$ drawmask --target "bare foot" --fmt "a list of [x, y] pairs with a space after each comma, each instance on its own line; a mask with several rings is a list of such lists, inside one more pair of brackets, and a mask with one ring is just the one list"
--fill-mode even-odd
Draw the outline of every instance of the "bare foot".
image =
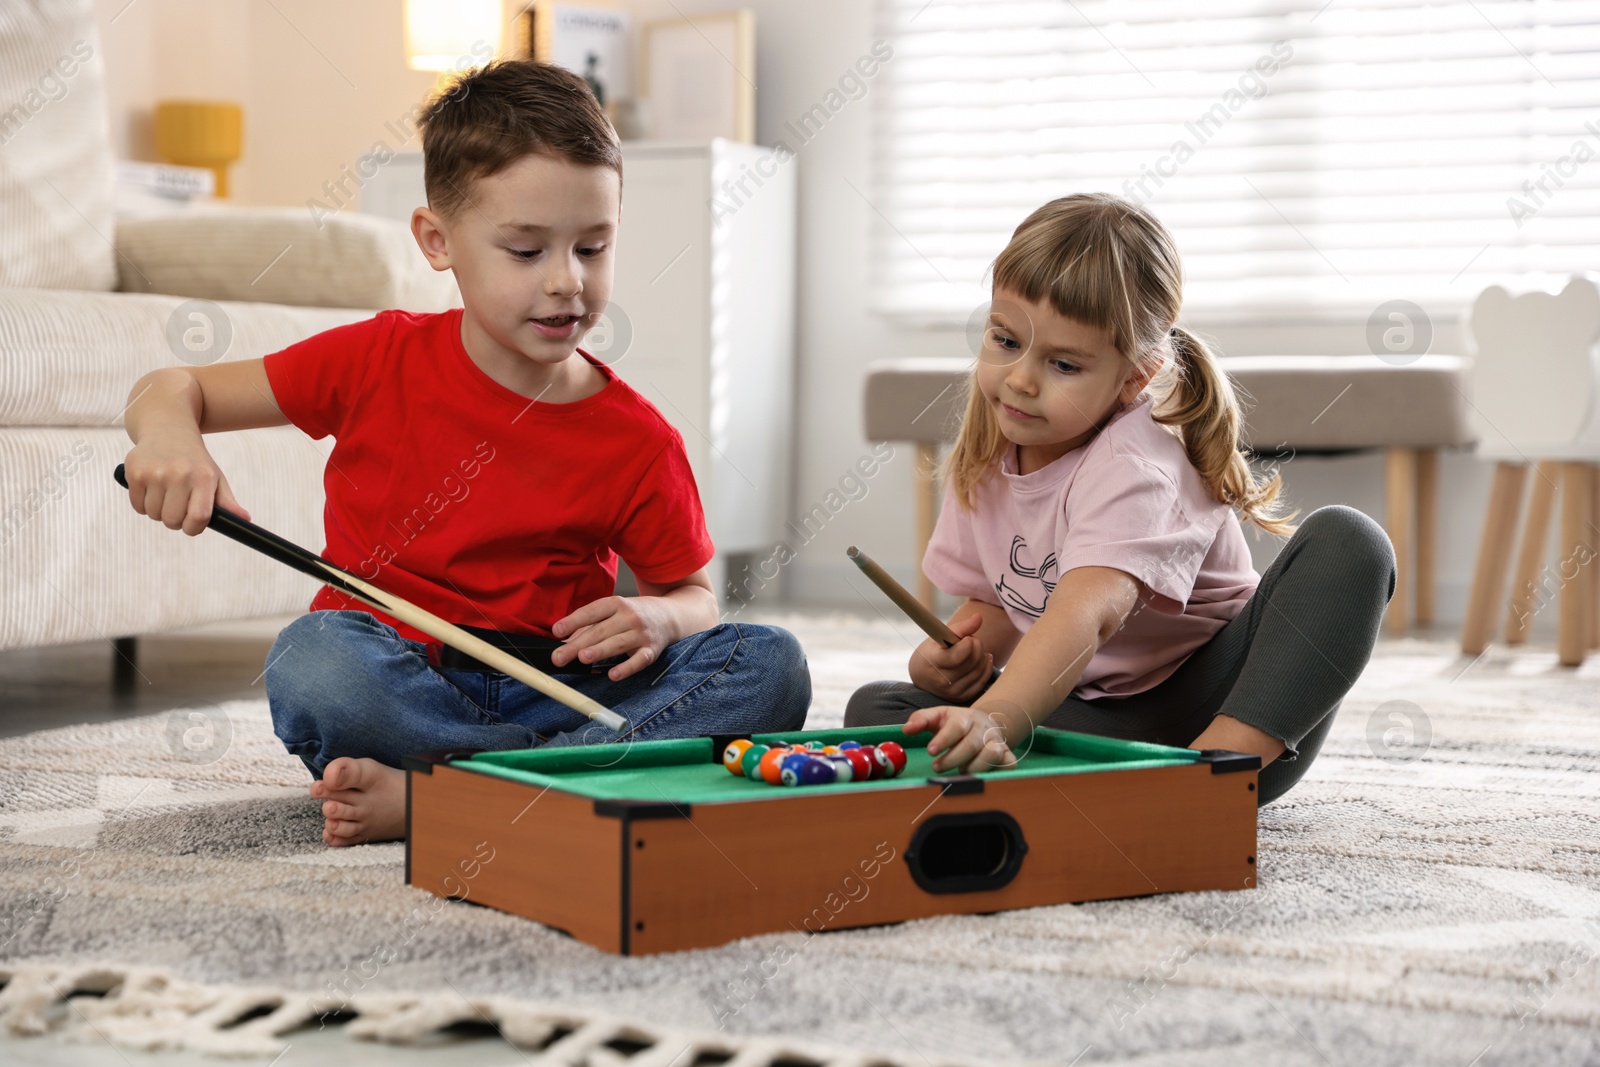
[[322, 810], [325, 817], [324, 842], [333, 847], [400, 839], [405, 836], [405, 772], [368, 758], [340, 757], [329, 763], [321, 779], [310, 784], [310, 796], [324, 801]]

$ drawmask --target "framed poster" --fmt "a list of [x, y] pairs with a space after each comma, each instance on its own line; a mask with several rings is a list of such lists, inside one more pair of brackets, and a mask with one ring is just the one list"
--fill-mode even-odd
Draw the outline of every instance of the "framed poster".
[[607, 3], [560, 3], [538, 0], [529, 16], [522, 16], [528, 29], [528, 55], [538, 62], [554, 64], [582, 76], [607, 112], [614, 114], [617, 102], [633, 98], [632, 58], [629, 37], [629, 16], [621, 6]]
[[746, 143], [754, 143], [755, 108], [754, 15], [748, 9], [651, 23], [645, 29], [642, 95], [648, 97], [653, 138], [703, 141], [718, 137]]

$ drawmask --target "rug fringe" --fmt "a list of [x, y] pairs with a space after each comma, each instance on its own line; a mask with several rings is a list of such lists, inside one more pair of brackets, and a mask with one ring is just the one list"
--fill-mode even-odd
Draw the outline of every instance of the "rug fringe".
[[[358, 1039], [408, 1045], [459, 1023], [487, 1023], [540, 1067], [671, 1067], [695, 1062], [706, 1052], [729, 1067], [766, 1067], [798, 1061], [828, 1067], [930, 1067], [925, 1058], [845, 1050], [809, 1041], [682, 1031], [618, 1017], [499, 996], [467, 997], [453, 993], [413, 994], [358, 994], [350, 999], [271, 988], [212, 986], [180, 980], [160, 970], [129, 968], [28, 966], [0, 967], [0, 1026], [11, 1036], [38, 1036], [60, 1031], [71, 1040], [102, 1040], [120, 1048], [145, 1052], [181, 1050], [222, 1057], [277, 1056], [291, 1044], [284, 1036], [321, 1020]], [[64, 1022], [58, 1005], [71, 1009]], [[957, 1061], [940, 1061], [938, 1067], [952, 1067]]]

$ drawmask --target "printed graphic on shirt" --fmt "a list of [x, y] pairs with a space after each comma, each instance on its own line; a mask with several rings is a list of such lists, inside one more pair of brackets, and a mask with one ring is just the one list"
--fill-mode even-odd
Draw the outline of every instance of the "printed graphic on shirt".
[[1001, 604], [1034, 618], [1041, 617], [1050, 595], [1058, 583], [1056, 554], [1051, 551], [1037, 567], [1030, 567], [1025, 561], [1027, 557], [1027, 543], [1021, 535], [1014, 535], [1008, 560], [1011, 575], [1003, 574], [994, 587]]

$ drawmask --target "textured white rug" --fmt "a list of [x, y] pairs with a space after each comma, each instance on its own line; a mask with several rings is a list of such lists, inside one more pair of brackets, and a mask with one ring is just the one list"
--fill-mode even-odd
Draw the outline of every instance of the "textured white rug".
[[[794, 1062], [932, 1064], [977, 1062], [1535, 1065], [1600, 1062], [1600, 659], [1573, 673], [1547, 653], [1495, 651], [1470, 664], [1444, 642], [1385, 642], [1346, 703], [1320, 759], [1299, 787], [1261, 813], [1260, 888], [1247, 893], [1181, 895], [932, 920], [864, 930], [754, 938], [714, 950], [632, 960], [609, 956], [520, 919], [462, 904], [430, 909], [429, 898], [402, 885], [399, 845], [324, 850], [304, 771], [274, 740], [262, 701], [0, 740], [0, 980], [0, 1016], [13, 1034], [60, 1026], [92, 1029], [124, 1045], [275, 1054], [290, 1029], [337, 1007], [360, 1015], [348, 1029], [367, 1037], [408, 1041], [458, 1021], [491, 1020], [539, 1062], [671, 1065]], [[835, 724], [856, 684], [902, 674], [912, 632], [874, 619], [784, 617], [808, 650], [817, 693], [811, 725]], [[114, 992], [58, 1006], [75, 988]]]

